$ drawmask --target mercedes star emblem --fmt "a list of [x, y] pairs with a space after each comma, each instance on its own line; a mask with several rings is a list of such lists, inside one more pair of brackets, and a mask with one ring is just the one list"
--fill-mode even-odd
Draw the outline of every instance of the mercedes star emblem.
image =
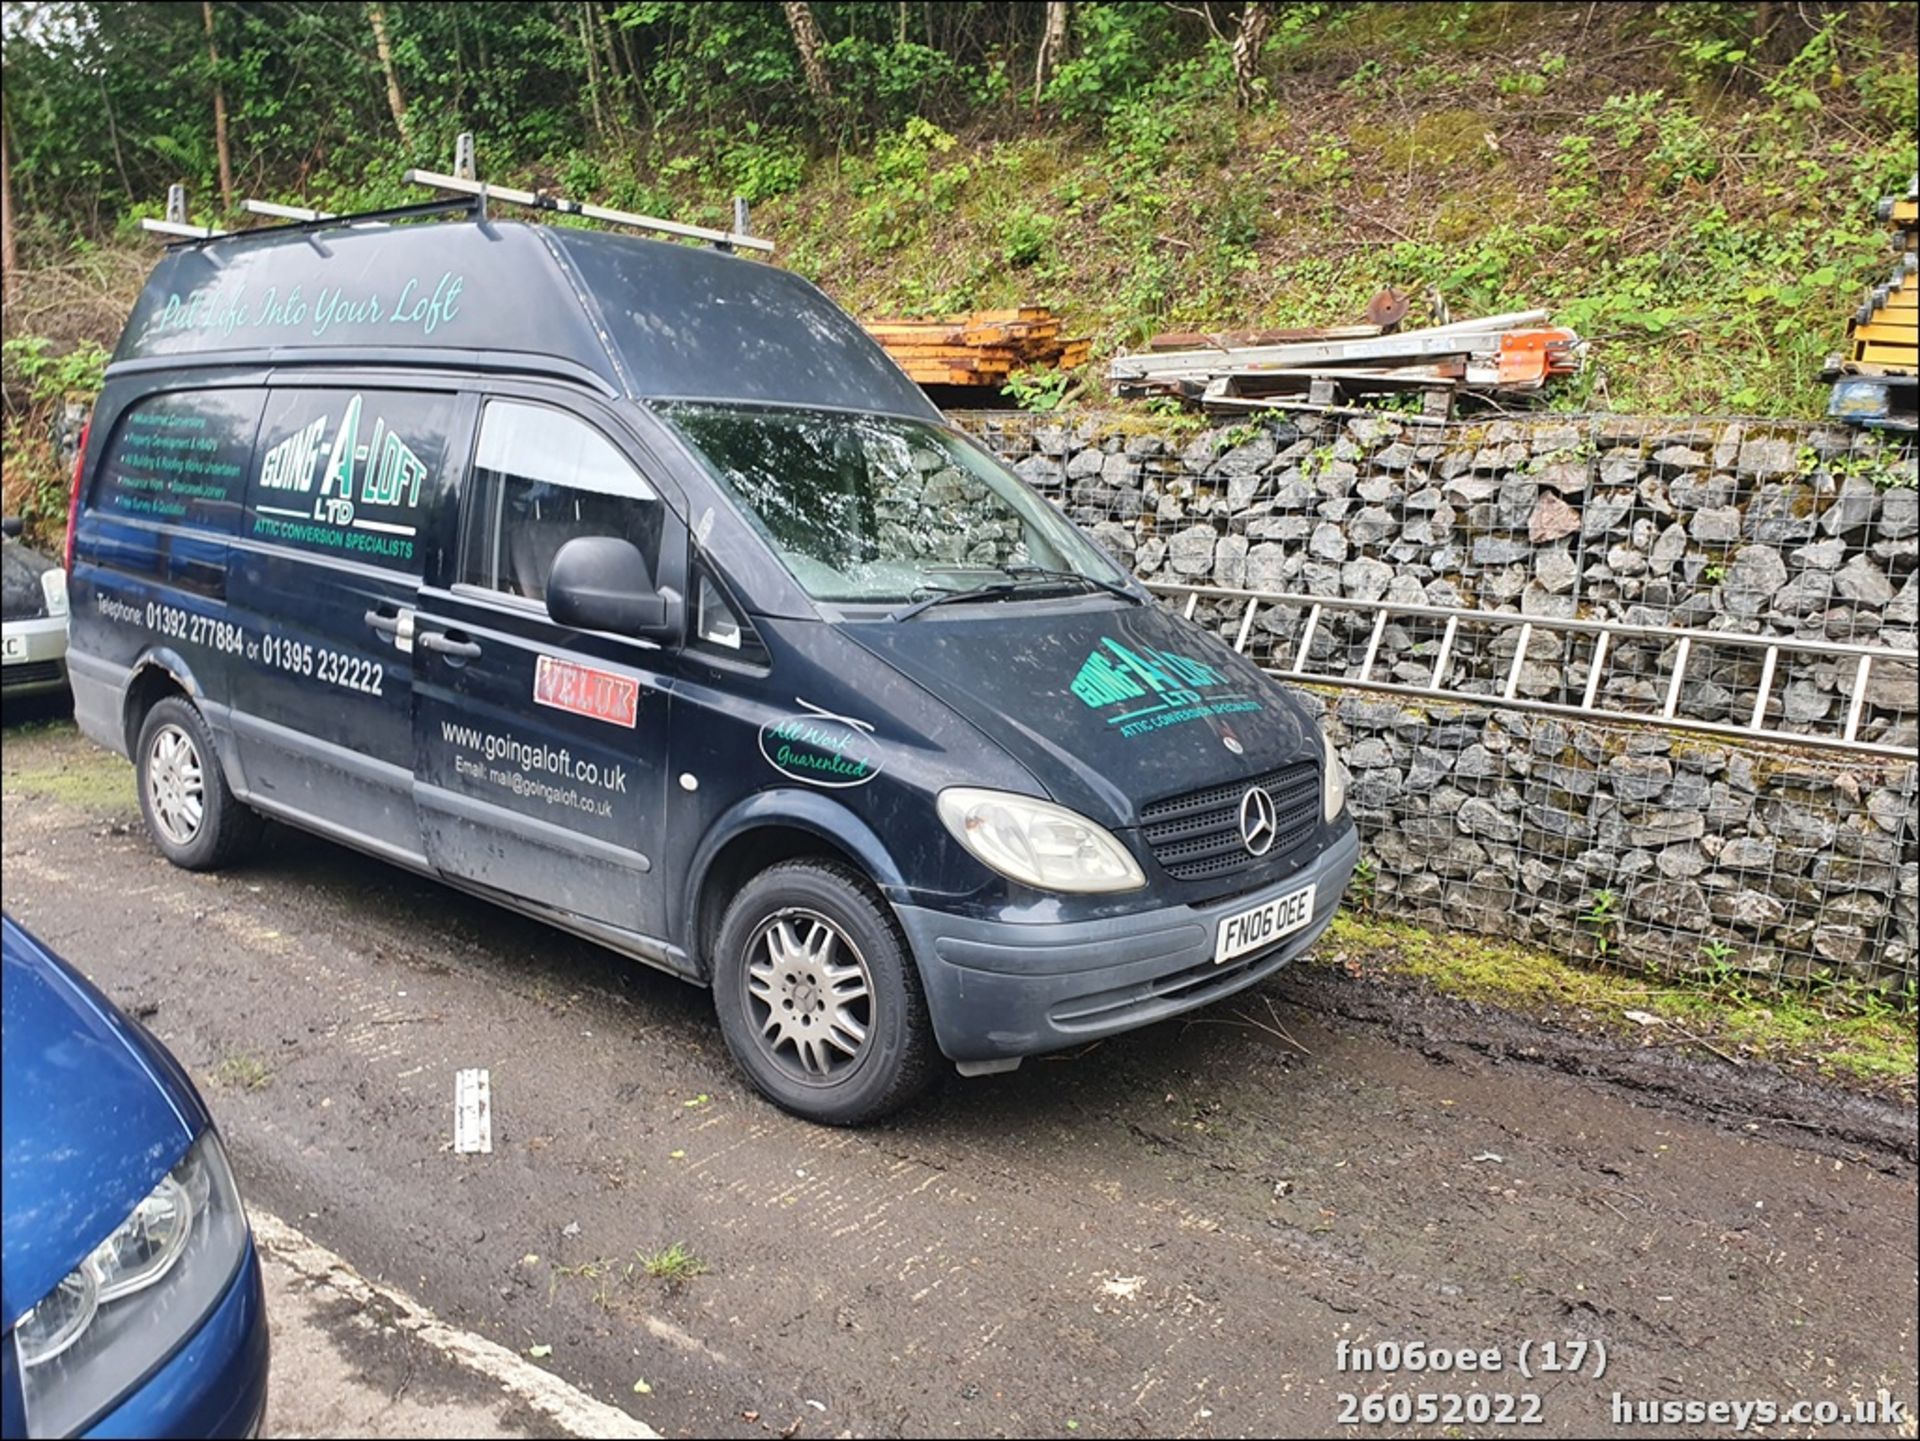
[[1277, 837], [1276, 811], [1271, 796], [1263, 787], [1253, 786], [1245, 793], [1240, 808], [1240, 828], [1244, 843], [1253, 856], [1263, 856], [1273, 845]]

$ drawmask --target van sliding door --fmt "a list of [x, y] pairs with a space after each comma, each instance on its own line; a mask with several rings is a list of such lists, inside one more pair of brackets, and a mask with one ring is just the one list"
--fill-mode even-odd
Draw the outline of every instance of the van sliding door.
[[300, 385], [271, 391], [247, 488], [244, 521], [232, 550], [232, 599], [258, 643], [234, 673], [234, 727], [251, 796], [264, 810], [304, 821], [399, 859], [419, 862], [418, 826], [413, 807], [411, 717], [414, 661], [409, 633], [434, 517], [449, 486], [447, 467], [471, 403], [455, 393], [354, 386]]

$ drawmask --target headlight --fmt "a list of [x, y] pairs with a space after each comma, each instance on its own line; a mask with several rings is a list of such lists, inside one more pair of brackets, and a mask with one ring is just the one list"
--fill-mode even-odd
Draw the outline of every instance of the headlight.
[[174, 1169], [86, 1259], [17, 1323], [15, 1331], [29, 1437], [72, 1435], [117, 1400], [199, 1325], [222, 1295], [248, 1242], [246, 1224], [228, 1163], [216, 1135], [209, 1129]]
[[943, 823], [967, 850], [995, 871], [1035, 888], [1059, 892], [1092, 893], [1132, 890], [1146, 884], [1143, 874], [1131, 855], [1111, 833], [1068, 809], [1034, 798], [988, 790], [957, 788], [941, 792], [937, 807]]
[[1324, 759], [1323, 768], [1323, 819], [1330, 823], [1338, 816], [1344, 806], [1349, 777], [1330, 740], [1322, 733]]
[[40, 575], [40, 583], [45, 601], [47, 616], [52, 617], [66, 616], [70, 610], [65, 571], [51, 568]]

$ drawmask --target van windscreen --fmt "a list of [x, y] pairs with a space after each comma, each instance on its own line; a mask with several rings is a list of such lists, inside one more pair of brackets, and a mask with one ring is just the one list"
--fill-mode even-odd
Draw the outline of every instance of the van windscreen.
[[1124, 580], [1124, 573], [1056, 511], [990, 456], [957, 434], [931, 424], [901, 417], [816, 410], [677, 403], [661, 407], [809, 596], [822, 601], [888, 603], [981, 589], [1026, 571], [1068, 572], [1102, 585]]

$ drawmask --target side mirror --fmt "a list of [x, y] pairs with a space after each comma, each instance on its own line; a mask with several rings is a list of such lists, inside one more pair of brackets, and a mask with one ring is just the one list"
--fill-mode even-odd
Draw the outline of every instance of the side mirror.
[[554, 559], [546, 587], [547, 612], [555, 622], [571, 628], [658, 639], [670, 637], [677, 619], [675, 604], [656, 589], [646, 561], [631, 542], [616, 537], [579, 536], [563, 544]]
[[0, 531], [6, 538], [18, 538], [23, 532], [23, 522], [21, 516], [7, 516], [0, 520]]

